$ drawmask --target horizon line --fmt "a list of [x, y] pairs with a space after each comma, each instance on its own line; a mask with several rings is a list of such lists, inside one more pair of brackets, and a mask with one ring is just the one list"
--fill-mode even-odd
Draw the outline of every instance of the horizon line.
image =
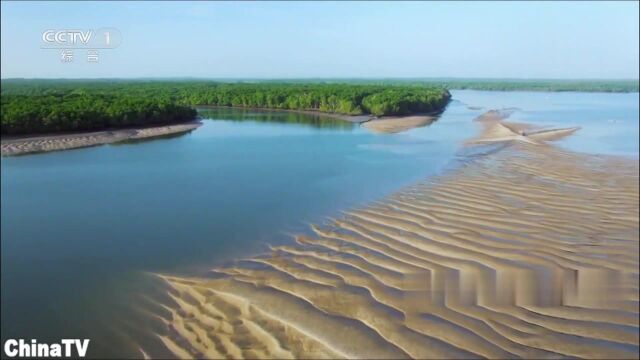
[[174, 79], [178, 80], [182, 79], [199, 80], [411, 80], [436, 81], [459, 80], [516, 80], [539, 81], [640, 81], [640, 78], [573, 78], [519, 77], [408, 77], [404, 76], [400, 77], [387, 77], [365, 76], [343, 77], [338, 76], [334, 77], [210, 77], [188, 76], [147, 76], [145, 77], [42, 77], [1, 77], [0, 81], [9, 80], [161, 80], [165, 79], [169, 80]]

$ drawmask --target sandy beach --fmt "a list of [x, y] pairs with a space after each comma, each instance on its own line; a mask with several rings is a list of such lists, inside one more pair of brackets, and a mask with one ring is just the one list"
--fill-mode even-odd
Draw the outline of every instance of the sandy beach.
[[484, 130], [478, 142], [469, 143], [483, 154], [472, 158], [461, 168], [405, 189], [388, 198], [361, 209], [351, 211], [327, 224], [312, 226], [314, 236], [295, 235], [295, 244], [273, 247], [271, 253], [239, 261], [234, 265], [212, 269], [207, 276], [191, 278], [158, 273], [167, 286], [167, 299], [157, 299], [149, 311], [154, 313], [157, 347], [140, 349], [151, 357], [176, 356], [180, 358], [444, 358], [638, 358], [639, 223], [638, 190], [639, 171], [636, 159], [581, 154], [564, 150], [546, 141], [573, 134], [577, 129], [559, 129], [551, 136], [526, 137], [532, 127], [503, 122], [507, 114], [489, 112], [479, 119]]
[[362, 126], [375, 133], [397, 133], [409, 130], [418, 127], [430, 125], [436, 118], [435, 116], [425, 115], [416, 115], [414, 116], [384, 117], [370, 120], [362, 123]]
[[57, 134], [27, 137], [3, 138], [1, 141], [1, 155], [6, 156], [19, 155], [33, 153], [55, 151], [94, 146], [124, 141], [157, 137], [188, 132], [202, 125], [199, 121], [178, 124], [149, 127], [145, 127], [100, 131], [96, 132], [61, 134]]

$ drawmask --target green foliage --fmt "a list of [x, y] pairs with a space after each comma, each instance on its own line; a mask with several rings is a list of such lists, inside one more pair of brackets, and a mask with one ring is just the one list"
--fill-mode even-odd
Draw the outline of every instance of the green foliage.
[[2, 133], [7, 134], [85, 130], [153, 124], [162, 124], [195, 118], [195, 111], [190, 107], [202, 105], [298, 110], [306, 110], [353, 115], [372, 114], [378, 116], [442, 111], [451, 97], [448, 91], [442, 88], [410, 86], [336, 84], [280, 83], [221, 83], [205, 81], [135, 81], [89, 80], [2, 80]]
[[196, 115], [196, 111], [190, 107], [178, 105], [167, 101], [121, 95], [81, 94], [71, 92], [66, 94], [50, 95], [1, 95], [1, 128], [2, 134], [16, 134], [45, 133], [67, 131], [82, 131], [135, 126], [169, 124], [194, 119]]

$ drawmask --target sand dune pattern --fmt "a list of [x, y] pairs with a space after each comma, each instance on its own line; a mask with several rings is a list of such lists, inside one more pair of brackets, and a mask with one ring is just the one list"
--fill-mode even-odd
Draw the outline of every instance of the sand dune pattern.
[[[406, 189], [381, 201], [320, 226], [312, 226], [313, 235], [295, 235], [295, 244], [273, 247], [271, 253], [212, 270], [208, 276], [193, 278], [163, 275], [171, 301], [158, 303], [154, 315], [163, 326], [157, 337], [170, 353], [179, 358], [548, 358], [638, 358], [638, 230], [638, 165], [635, 160], [571, 153], [540, 141], [510, 141], [503, 149], [470, 159], [463, 167]], [[490, 133], [502, 121], [494, 119], [485, 125]]]

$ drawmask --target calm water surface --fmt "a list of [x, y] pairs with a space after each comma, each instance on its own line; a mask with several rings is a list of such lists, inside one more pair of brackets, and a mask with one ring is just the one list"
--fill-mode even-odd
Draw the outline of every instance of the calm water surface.
[[511, 115], [510, 120], [527, 122], [545, 126], [570, 127], [578, 126], [582, 129], [574, 136], [566, 138], [559, 142], [561, 146], [576, 151], [595, 154], [608, 154], [637, 157], [639, 150], [639, 93], [622, 94], [559, 92], [493, 92], [465, 90], [452, 92], [455, 100], [472, 107], [482, 107], [482, 112], [489, 109], [514, 108], [515, 112]]
[[518, 107], [512, 119], [556, 126], [583, 126], [578, 135], [561, 142], [561, 146], [580, 151], [638, 157], [638, 94], [602, 94], [454, 91], [452, 104], [435, 124], [400, 134], [377, 135], [350, 123], [300, 114], [227, 110], [201, 110], [205, 125], [186, 135], [162, 139], [2, 159], [2, 263], [2, 339], [21, 337], [53, 342], [65, 337], [91, 338], [90, 356], [136, 356], [129, 338], [141, 322], [132, 304], [141, 305], [141, 295], [154, 289], [145, 272], [191, 273], [266, 250], [266, 245], [290, 241], [289, 234], [307, 230], [308, 224], [321, 222], [343, 210], [381, 198], [402, 187], [454, 167], [465, 157], [458, 152], [462, 142], [477, 133], [473, 118], [490, 108]]

